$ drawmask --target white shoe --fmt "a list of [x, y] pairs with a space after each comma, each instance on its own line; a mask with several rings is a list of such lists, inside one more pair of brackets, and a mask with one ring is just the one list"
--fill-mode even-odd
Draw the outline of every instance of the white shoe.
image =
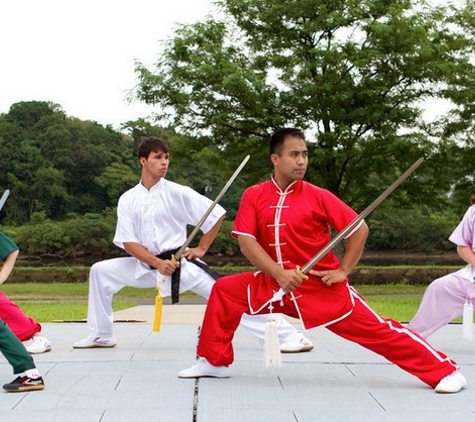
[[115, 337], [106, 338], [102, 336], [102, 337], [96, 334], [92, 334], [87, 337], [83, 339], [78, 342], [73, 343], [73, 348], [111, 348], [116, 346], [117, 344]]
[[456, 371], [447, 376], [443, 378], [435, 388], [436, 393], [457, 393], [467, 385], [467, 382], [465, 378], [458, 369]]
[[51, 351], [52, 349], [52, 345], [51, 343], [46, 337], [42, 336], [34, 336], [33, 338], [33, 342], [25, 348], [30, 354], [39, 354]]
[[314, 347], [311, 341], [305, 337], [300, 333], [294, 333], [288, 337], [284, 343], [280, 344], [280, 351], [283, 353], [296, 353], [309, 351], [313, 349]]
[[183, 378], [199, 378], [203, 377], [226, 378], [230, 378], [230, 368], [226, 366], [216, 366], [212, 365], [204, 358], [200, 358], [197, 363], [197, 364], [187, 369], [183, 370], [178, 373], [178, 377]]

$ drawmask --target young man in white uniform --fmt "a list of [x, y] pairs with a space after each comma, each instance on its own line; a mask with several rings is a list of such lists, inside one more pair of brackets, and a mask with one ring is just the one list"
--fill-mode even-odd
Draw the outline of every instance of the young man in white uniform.
[[[185, 242], [187, 235], [187, 224], [196, 226], [213, 202], [190, 188], [169, 181], [165, 179], [169, 163], [169, 145], [163, 140], [156, 137], [144, 138], [139, 146], [138, 155], [142, 168], [142, 177], [140, 183], [122, 195], [118, 204], [118, 219], [114, 241], [117, 246], [124, 248], [131, 257], [117, 258], [95, 263], [90, 270], [87, 326], [94, 332], [82, 340], [73, 344], [73, 348], [114, 347], [117, 343], [113, 331], [113, 316], [112, 303], [113, 295], [126, 286], [141, 288], [153, 288], [159, 285], [161, 297], [172, 295], [171, 276], [177, 270], [177, 266], [166, 253], [177, 249]], [[208, 299], [216, 279], [192, 262], [204, 256], [219, 230], [226, 211], [221, 206], [217, 205], [201, 228], [204, 234], [197, 247], [188, 249], [183, 252], [179, 267], [180, 275], [179, 293], [190, 290]], [[281, 351], [290, 353], [312, 350], [312, 343], [287, 322], [281, 315], [273, 314], [278, 328]], [[244, 315], [241, 324], [261, 341], [265, 340], [265, 324], [269, 318], [265, 315], [253, 316]]]

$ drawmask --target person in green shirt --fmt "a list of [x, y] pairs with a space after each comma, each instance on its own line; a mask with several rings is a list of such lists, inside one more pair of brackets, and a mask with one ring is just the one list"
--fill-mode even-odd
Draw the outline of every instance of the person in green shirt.
[[[47, 352], [52, 349], [51, 343], [42, 333], [42, 326], [32, 318], [28, 317], [25, 313], [2, 292], [0, 290], [0, 319], [7, 324], [7, 325], [22, 343], [31, 339], [34, 340], [26, 348], [29, 353], [34, 354]], [[0, 259], [3, 263], [0, 273], [0, 285], [4, 283], [8, 278], [12, 271], [19, 253], [19, 247], [8, 237], [4, 234], [0, 232]]]

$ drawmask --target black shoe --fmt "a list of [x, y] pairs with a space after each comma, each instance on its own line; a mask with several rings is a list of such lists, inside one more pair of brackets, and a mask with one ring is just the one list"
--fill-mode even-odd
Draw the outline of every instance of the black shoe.
[[3, 389], [9, 392], [19, 392], [39, 390], [43, 390], [45, 386], [44, 382], [42, 377], [36, 378], [32, 378], [25, 376], [21, 377], [18, 377], [10, 383], [3, 385]]

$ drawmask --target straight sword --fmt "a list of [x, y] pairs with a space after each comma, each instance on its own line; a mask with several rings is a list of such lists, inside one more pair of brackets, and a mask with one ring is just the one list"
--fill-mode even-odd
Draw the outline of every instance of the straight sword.
[[[410, 167], [390, 186], [375, 200], [337, 235], [323, 248], [301, 268], [297, 265], [296, 270], [297, 274], [303, 279], [308, 279], [307, 272], [344, 238], [349, 233], [367, 216], [382, 202], [411, 174], [412, 174], [417, 167], [425, 160], [422, 156]], [[272, 301], [281, 300], [286, 293], [281, 289], [275, 293]]]
[[188, 237], [185, 242], [172, 257], [172, 261], [177, 265], [182, 254], [191, 242], [215, 207], [224, 195], [241, 171], [250, 158], [250, 155], [247, 155], [243, 160], [239, 166], [218, 195], [212, 204], [195, 227]]
[[1, 198], [0, 199], [0, 210], [2, 209], [6, 201], [7, 200], [10, 193], [10, 191], [8, 188], [3, 194]]

